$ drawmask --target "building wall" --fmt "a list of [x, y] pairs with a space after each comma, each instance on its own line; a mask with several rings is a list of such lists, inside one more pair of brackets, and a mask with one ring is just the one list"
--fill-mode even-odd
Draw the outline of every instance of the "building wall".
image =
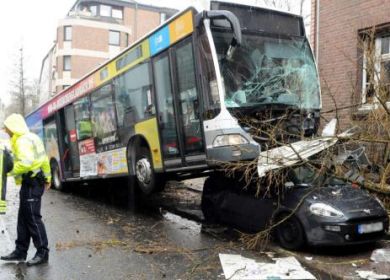
[[[46, 70], [48, 62], [43, 61], [45, 69], [42, 74], [50, 77], [40, 77], [42, 87], [45, 87], [45, 100], [54, 91], [58, 93], [63, 90], [64, 86], [69, 86], [107, 60], [113, 57], [130, 44], [146, 34], [156, 27], [160, 25], [160, 14], [166, 10], [137, 5], [137, 9], [127, 6], [123, 6], [123, 19], [104, 19], [92, 16], [80, 11], [70, 11], [68, 17], [59, 21], [57, 29], [56, 47], [47, 55], [53, 57], [54, 75]], [[109, 30], [120, 31], [120, 46], [115, 46], [109, 45]], [[72, 26], [72, 41], [64, 41], [64, 26]], [[63, 62], [64, 56], [71, 56], [71, 71], [63, 71]]]
[[124, 26], [132, 26], [132, 31], [130, 35], [129, 34], [129, 39], [130, 43], [135, 42], [136, 40], [144, 35], [160, 24], [160, 13], [155, 11], [145, 10], [138, 8], [126, 8], [124, 11]]
[[[315, 36], [319, 35], [319, 40], [318, 63], [321, 82], [323, 106], [324, 112], [338, 108], [350, 106], [357, 103], [361, 100], [362, 52], [361, 43], [359, 37], [359, 30], [390, 22], [390, 1], [382, 0], [321, 0], [319, 10], [319, 34], [316, 34], [315, 25], [317, 15], [313, 13], [312, 22], [312, 29], [313, 33], [312, 42], [315, 42]], [[357, 110], [356, 107], [338, 111], [339, 118], [343, 128], [347, 127], [351, 122], [352, 117]], [[315, 11], [316, 0], [312, 1], [313, 11]], [[336, 114], [333, 113], [324, 116], [329, 117]]]

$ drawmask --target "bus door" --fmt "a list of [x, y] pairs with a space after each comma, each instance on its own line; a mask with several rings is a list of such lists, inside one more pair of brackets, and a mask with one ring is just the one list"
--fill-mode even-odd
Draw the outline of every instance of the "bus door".
[[78, 146], [77, 137], [74, 108], [73, 105], [69, 105], [64, 108], [64, 111], [62, 111], [60, 116], [62, 125], [63, 144], [64, 150], [62, 156], [64, 164], [65, 171], [71, 172], [73, 177], [78, 177], [80, 169], [80, 162]]
[[60, 159], [60, 149], [58, 139], [59, 139], [58, 132], [58, 126], [56, 122], [56, 115], [53, 115], [53, 116], [47, 119], [43, 120], [44, 142], [45, 147], [47, 155], [51, 164], [53, 159], [61, 166]]
[[161, 133], [161, 139], [164, 164], [167, 169], [200, 164], [205, 164], [204, 141], [199, 109], [200, 106], [198, 89], [196, 79], [192, 40], [192, 37], [180, 43], [176, 46], [156, 57], [153, 61], [153, 66], [155, 81], [155, 87], [159, 126]]

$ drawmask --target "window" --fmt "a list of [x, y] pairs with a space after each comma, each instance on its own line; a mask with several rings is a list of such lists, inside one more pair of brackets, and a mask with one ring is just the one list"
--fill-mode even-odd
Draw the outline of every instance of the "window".
[[390, 37], [383, 37], [385, 38], [381, 38], [381, 53], [382, 55], [389, 54], [390, 52], [389, 47], [390, 47], [389, 45]]
[[108, 84], [91, 94], [91, 109], [92, 125], [93, 135], [96, 139], [96, 141], [98, 148], [98, 152], [105, 148], [102, 147], [113, 143], [118, 140], [117, 131], [117, 127], [115, 115], [115, 110], [113, 100], [112, 89], [112, 85]]
[[174, 105], [173, 98], [173, 93], [171, 81], [169, 59], [167, 55], [164, 56], [154, 61], [153, 66], [155, 82], [156, 96], [156, 101], [158, 108], [158, 117], [160, 125], [163, 128], [161, 132], [162, 149], [163, 151], [164, 157], [176, 157], [179, 153], [179, 147], [176, 126]]
[[116, 69], [119, 70], [123, 68], [134, 61], [142, 56], [142, 47], [143, 46], [139, 45], [126, 53], [126, 54], [116, 61]]
[[100, 16], [109, 17], [111, 17], [111, 6], [105, 5], [100, 5]]
[[123, 13], [122, 9], [116, 8], [112, 8], [112, 17], [118, 19], [123, 19]]
[[90, 104], [89, 99], [88, 97], [84, 97], [74, 103], [74, 107], [76, 124], [77, 138], [78, 140], [82, 140], [87, 139], [92, 137], [92, 127], [90, 115]]
[[160, 13], [160, 24], [166, 21], [167, 16], [166, 13]]
[[100, 79], [101, 81], [105, 80], [108, 76], [108, 68], [106, 67], [100, 71]]
[[362, 87], [362, 104], [372, 105], [378, 102], [378, 98], [377, 94], [382, 95], [380, 96], [388, 95], [390, 82], [390, 36], [378, 36], [374, 39], [370, 36], [364, 41], [363, 70]]
[[118, 46], [120, 45], [120, 32], [118, 31], [114, 31], [110, 30], [109, 33], [109, 45]]
[[205, 116], [207, 118], [214, 118], [220, 111], [220, 101], [214, 64], [213, 60], [210, 46], [204, 26], [203, 28], [202, 26], [199, 38], [199, 43], [198, 45], [200, 49], [199, 53], [201, 57], [201, 66], [203, 74], [204, 74], [202, 78], [205, 79], [206, 89], [205, 96], [204, 96], [206, 108], [207, 108]]
[[66, 71], [71, 71], [71, 56], [63, 56], [63, 70]]
[[71, 41], [72, 39], [72, 27], [70, 26], [64, 26], [64, 41]]
[[191, 40], [190, 42], [176, 49], [176, 65], [177, 81], [179, 97], [179, 113], [183, 126], [183, 133], [185, 138], [184, 145], [186, 154], [197, 153], [203, 149], [203, 145], [199, 117], [199, 103], [196, 84], [194, 59]]
[[91, 15], [93, 16], [97, 16], [97, 6], [95, 5], [91, 5], [93, 6], [90, 6]]
[[117, 79], [115, 93], [118, 124], [119, 127], [128, 127], [134, 125], [135, 122], [149, 117], [154, 113], [154, 109], [152, 105], [151, 94], [151, 86], [149, 68], [149, 63], [144, 63], [128, 71]]

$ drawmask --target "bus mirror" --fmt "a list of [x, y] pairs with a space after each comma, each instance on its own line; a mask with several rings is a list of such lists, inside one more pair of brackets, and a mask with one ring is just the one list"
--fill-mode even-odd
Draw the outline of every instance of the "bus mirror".
[[200, 22], [200, 19], [206, 19], [215, 20], [224, 19], [228, 21], [229, 22], [233, 32], [233, 37], [226, 55], [229, 60], [231, 58], [233, 54], [235, 49], [241, 45], [242, 41], [242, 36], [240, 24], [239, 20], [232, 12], [224, 10], [214, 10], [212, 11], [203, 11], [197, 19], [197, 24], [201, 23]]

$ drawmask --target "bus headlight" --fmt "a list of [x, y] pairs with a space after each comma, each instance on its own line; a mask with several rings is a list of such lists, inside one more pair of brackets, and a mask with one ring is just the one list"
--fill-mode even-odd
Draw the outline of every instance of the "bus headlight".
[[327, 204], [321, 203], [315, 203], [311, 205], [310, 205], [309, 209], [311, 213], [315, 214], [314, 215], [326, 217], [339, 218], [343, 217], [344, 215], [342, 212]]
[[220, 135], [215, 138], [213, 143], [213, 147], [230, 146], [245, 144], [249, 143], [247, 139], [241, 135], [239, 134], [228, 134], [226, 135]]

